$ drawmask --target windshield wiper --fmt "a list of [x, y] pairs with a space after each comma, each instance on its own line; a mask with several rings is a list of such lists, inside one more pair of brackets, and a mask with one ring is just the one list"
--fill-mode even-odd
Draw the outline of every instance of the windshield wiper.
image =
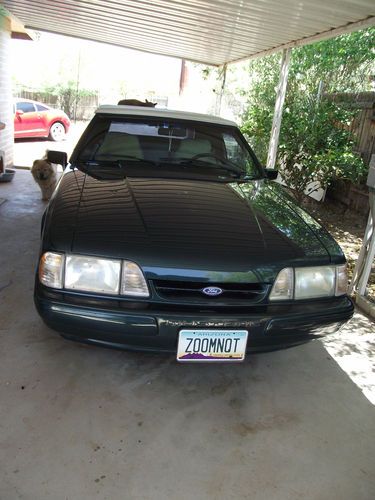
[[[238, 177], [244, 174], [243, 170], [228, 160], [222, 158], [214, 155], [210, 153], [203, 153], [187, 158], [161, 158], [161, 160], [165, 160], [171, 163], [176, 164], [182, 167], [188, 167], [196, 164], [218, 169], [223, 169], [235, 173]], [[208, 161], [203, 161], [205, 160], [201, 158], [211, 158], [220, 163], [218, 164], [212, 163]]]
[[115, 163], [120, 166], [123, 166], [123, 160], [127, 161], [125, 160], [135, 161], [141, 163], [149, 164], [155, 166], [159, 165], [158, 164], [157, 162], [132, 155], [126, 155], [106, 154], [104, 159], [95, 158], [94, 161], [102, 162], [103, 161], [111, 162], [115, 161], [111, 159], [111, 157], [115, 157], [116, 158]]
[[83, 165], [88, 167], [97, 168], [105, 167], [114, 168], [112, 167], [120, 168], [124, 168], [126, 165], [126, 160], [135, 161], [138, 163], [141, 163], [154, 166], [158, 166], [158, 163], [154, 161], [141, 158], [135, 156], [127, 155], [121, 155], [121, 157], [116, 160], [107, 158], [110, 156], [119, 156], [117, 155], [105, 155], [108, 157], [105, 159], [83, 160], [78, 160], [77, 164]]

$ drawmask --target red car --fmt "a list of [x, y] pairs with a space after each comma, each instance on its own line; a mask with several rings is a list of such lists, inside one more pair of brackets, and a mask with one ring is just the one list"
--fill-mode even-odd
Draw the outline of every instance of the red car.
[[56, 141], [63, 140], [70, 127], [70, 120], [64, 111], [51, 108], [39, 102], [26, 99], [18, 99], [14, 101], [14, 135], [15, 139], [20, 138], [47, 137], [51, 140]]

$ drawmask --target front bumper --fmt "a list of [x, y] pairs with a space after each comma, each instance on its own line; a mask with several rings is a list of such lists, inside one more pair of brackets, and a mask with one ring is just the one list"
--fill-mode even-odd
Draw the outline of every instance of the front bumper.
[[188, 328], [213, 329], [245, 329], [249, 332], [246, 352], [277, 349], [300, 344], [338, 331], [341, 326], [352, 317], [354, 310], [353, 303], [347, 296], [288, 306], [281, 305], [264, 307], [262, 311], [252, 312], [218, 312], [207, 313], [191, 311], [170, 312], [163, 310], [131, 310], [107, 309], [77, 305], [47, 298], [36, 291], [34, 298], [37, 310], [46, 324], [66, 337], [76, 340], [127, 349], [172, 352], [176, 352], [179, 330]]

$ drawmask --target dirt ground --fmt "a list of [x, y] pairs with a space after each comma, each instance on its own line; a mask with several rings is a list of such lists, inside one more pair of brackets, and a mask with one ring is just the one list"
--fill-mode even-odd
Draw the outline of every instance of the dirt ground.
[[[320, 222], [325, 227], [341, 246], [346, 256], [348, 263], [349, 282], [351, 279], [355, 265], [360, 251], [368, 217], [351, 210], [347, 210], [347, 208], [336, 201], [326, 199], [324, 203], [319, 203], [310, 199], [304, 202], [304, 208]], [[373, 266], [370, 277], [367, 295], [369, 299], [375, 302], [375, 266]]]

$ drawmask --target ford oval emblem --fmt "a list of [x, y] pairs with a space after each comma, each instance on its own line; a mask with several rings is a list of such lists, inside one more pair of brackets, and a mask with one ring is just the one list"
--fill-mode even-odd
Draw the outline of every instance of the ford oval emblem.
[[202, 292], [206, 295], [211, 296], [217, 296], [223, 293], [223, 291], [221, 288], [217, 287], [207, 287], [203, 289], [202, 288]]

